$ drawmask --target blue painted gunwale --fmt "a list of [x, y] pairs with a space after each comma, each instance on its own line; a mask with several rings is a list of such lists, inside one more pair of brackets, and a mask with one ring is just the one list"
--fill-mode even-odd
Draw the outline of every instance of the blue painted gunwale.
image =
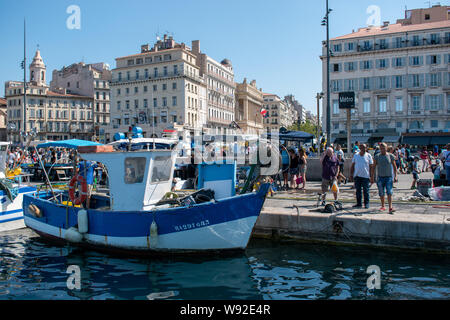
[[[259, 216], [265, 200], [269, 185], [264, 183], [257, 193], [252, 193], [220, 200], [213, 203], [207, 203], [189, 207], [173, 208], [150, 212], [103, 211], [88, 209], [88, 216], [89, 234], [94, 235], [116, 237], [147, 237], [150, 233], [150, 226], [154, 220], [158, 226], [158, 234], [163, 235], [210, 226], [254, 216]], [[42, 193], [37, 196], [25, 193], [23, 203], [24, 215], [28, 217], [57, 228], [68, 229], [77, 225], [77, 212], [81, 209], [56, 204], [44, 199], [45, 195]], [[34, 204], [43, 211], [43, 218], [37, 218], [27, 211], [30, 204]]]

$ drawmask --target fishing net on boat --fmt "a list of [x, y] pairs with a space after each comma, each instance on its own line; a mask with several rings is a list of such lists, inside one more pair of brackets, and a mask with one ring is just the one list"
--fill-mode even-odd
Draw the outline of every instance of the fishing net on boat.
[[12, 203], [19, 193], [19, 188], [15, 187], [14, 188], [13, 182], [12, 180], [3, 178], [0, 178], [0, 190], [3, 190]]

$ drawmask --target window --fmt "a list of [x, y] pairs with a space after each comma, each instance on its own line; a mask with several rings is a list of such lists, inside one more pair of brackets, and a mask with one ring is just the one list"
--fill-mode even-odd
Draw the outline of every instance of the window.
[[387, 87], [387, 78], [385, 77], [380, 77], [379, 80], [379, 89], [386, 89]]
[[417, 74], [413, 74], [415, 75], [411, 75], [412, 81], [412, 87], [420, 87], [420, 82], [419, 75]]
[[337, 44], [335, 45], [334, 46], [334, 51], [337, 52], [341, 52], [342, 50], [342, 44]]
[[417, 56], [412, 56], [414, 57], [410, 57], [410, 65], [414, 66], [418, 66], [421, 65], [421, 57]]
[[168, 74], [167, 66], [164, 66], [163, 68], [163, 72], [164, 76], [167, 76]]
[[142, 157], [134, 157], [130, 158], [126, 158], [125, 161], [125, 165], [124, 180], [126, 184], [133, 184], [142, 183], [144, 178], [146, 166], [146, 158]]
[[364, 122], [363, 125], [363, 129], [368, 130], [369, 130], [371, 126], [370, 123], [371, 122]]
[[153, 107], [155, 107], [156, 109], [157, 105], [157, 98], [154, 98], [153, 101]]
[[172, 106], [177, 106], [177, 98], [178, 97], [174, 96], [172, 98]]
[[397, 67], [402, 67], [404, 65], [403, 60], [404, 62], [403, 58], [394, 58], [394, 66]]
[[379, 111], [380, 113], [384, 113], [387, 112], [387, 98], [385, 97], [380, 97], [378, 101], [379, 103]]
[[134, 102], [136, 103], [134, 103], [135, 105], [136, 110], [139, 106], [139, 100], [136, 99]]
[[121, 93], [121, 89], [117, 89], [117, 95], [119, 96]]
[[395, 76], [395, 88], [400, 89], [398, 88], [403, 88], [403, 77], [401, 76]]
[[425, 14], [425, 20], [430, 20], [430, 14]]
[[177, 89], [177, 83], [175, 82], [173, 83], [172, 84], [172, 89], [175, 90]]
[[340, 70], [340, 64], [333, 64], [333, 72], [339, 72]]
[[167, 90], [167, 84], [163, 84], [162, 86], [162, 90], [165, 91]]
[[138, 93], [138, 87], [135, 87], [134, 89], [134, 93]]
[[363, 78], [363, 90], [370, 90], [370, 78]]
[[164, 97], [162, 99], [162, 106], [165, 107], [167, 106], [167, 99], [168, 98]]
[[400, 128], [399, 129], [403, 127], [403, 123], [401, 122], [396, 122], [396, 128]]
[[157, 85], [153, 85], [153, 91], [156, 92], [157, 90]]
[[347, 43], [347, 50], [349, 51], [353, 51], [354, 49], [354, 43]]
[[119, 100], [117, 103], [117, 110], [120, 110], [121, 108], [121, 103]]
[[153, 161], [152, 162], [151, 181], [152, 183], [159, 182], [164, 182], [169, 181], [172, 173], [172, 159], [169, 155], [165, 157], [161, 156], [159, 157], [155, 157]]
[[339, 104], [338, 100], [333, 100], [333, 114], [339, 114]]
[[435, 87], [440, 86], [440, 74], [434, 73], [436, 74], [431, 74], [429, 75], [430, 79], [430, 85], [431, 87]]
[[348, 71], [354, 71], [355, 69], [355, 62], [349, 62], [348, 65]]
[[415, 46], [419, 46], [420, 44], [420, 40], [418, 35], [414, 35], [412, 39], [412, 45]]
[[431, 125], [431, 128], [438, 128], [438, 120], [432, 120], [430, 121]]
[[430, 110], [436, 110], [440, 109], [441, 103], [441, 95], [431, 95], [427, 97], [428, 103], [427, 103], [429, 107]]
[[176, 65], [174, 65], [173, 69], [174, 67], [174, 74], [177, 75], [178, 73], [178, 66]]
[[421, 97], [416, 95], [414, 96], [412, 96], [412, 106], [413, 110], [420, 110], [421, 108]]
[[379, 68], [386, 68], [386, 59], [380, 59], [379, 62]]
[[371, 100], [370, 98], [367, 98], [363, 99], [363, 112], [366, 113], [370, 113], [371, 111]]
[[148, 92], [148, 87], [146, 86], [143, 87], [144, 92]]
[[143, 102], [144, 100], [144, 108], [148, 108], [148, 99], [144, 99]]
[[136, 80], [140, 79], [139, 78], [139, 70], [136, 70]]
[[128, 99], [126, 102], [126, 109], [130, 109], [130, 102]]
[[395, 101], [396, 105], [396, 112], [402, 112], [403, 110], [403, 98], [401, 97], [396, 97]]
[[371, 64], [370, 61], [363, 61], [363, 69], [365, 70], [369, 70], [371, 68]]

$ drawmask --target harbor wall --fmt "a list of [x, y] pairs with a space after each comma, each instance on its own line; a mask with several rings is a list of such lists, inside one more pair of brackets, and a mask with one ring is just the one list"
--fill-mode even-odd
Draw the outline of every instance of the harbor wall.
[[418, 249], [450, 253], [450, 214], [445, 216], [437, 214], [436, 215], [398, 214], [393, 215], [383, 214], [357, 216], [345, 214], [327, 214], [316, 212], [300, 212], [300, 209], [280, 208], [264, 208], [256, 224], [253, 236], [257, 237], [333, 243], [338, 244], [365, 245], [397, 248]]

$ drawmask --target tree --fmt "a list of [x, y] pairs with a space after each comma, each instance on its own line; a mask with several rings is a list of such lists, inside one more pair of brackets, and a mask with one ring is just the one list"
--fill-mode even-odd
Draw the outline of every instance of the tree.
[[309, 133], [314, 135], [315, 137], [317, 134], [317, 125], [313, 123], [309, 120], [307, 120], [307, 121], [301, 124], [295, 124], [289, 127], [288, 130], [293, 131], [301, 131]]

